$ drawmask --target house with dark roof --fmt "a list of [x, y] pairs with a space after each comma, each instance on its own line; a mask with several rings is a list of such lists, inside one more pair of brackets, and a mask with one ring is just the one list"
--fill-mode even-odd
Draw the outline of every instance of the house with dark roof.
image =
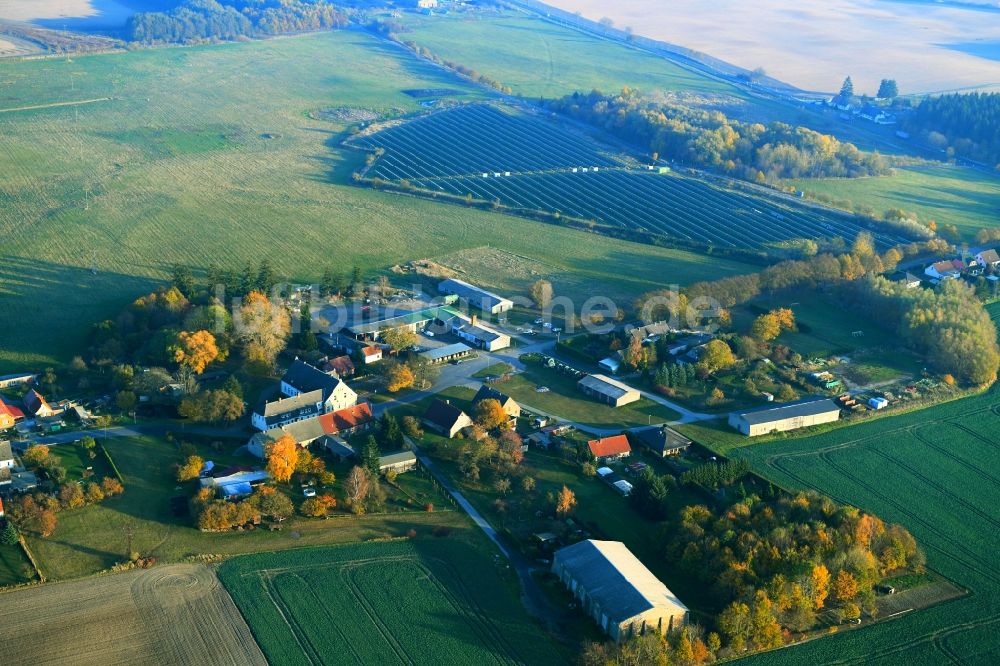
[[614, 640], [619, 641], [651, 631], [662, 634], [679, 629], [688, 623], [689, 609], [620, 542], [591, 540], [585, 540], [558, 550], [553, 556], [552, 571], [580, 603], [580, 607]]
[[483, 400], [492, 399], [499, 401], [501, 407], [510, 419], [515, 420], [521, 416], [521, 408], [519, 404], [509, 396], [487, 385], [483, 385], [478, 391], [474, 397], [472, 402], [474, 406]]
[[463, 411], [446, 400], [436, 399], [429, 407], [422, 420], [426, 426], [449, 438], [453, 438], [460, 431], [473, 425], [472, 419]]
[[397, 473], [403, 473], [411, 470], [415, 468], [417, 464], [417, 458], [413, 451], [408, 450], [404, 450], [383, 455], [379, 457], [379, 471], [383, 474], [391, 470]]
[[693, 444], [691, 440], [668, 426], [664, 425], [636, 429], [631, 432], [634, 438], [641, 444], [660, 457], [665, 457], [673, 455], [678, 455], [686, 451]]
[[277, 400], [261, 402], [254, 410], [251, 417], [252, 426], [259, 430], [264, 431], [282, 427], [298, 421], [302, 421], [324, 414], [324, 396], [321, 388], [313, 391], [299, 394], [293, 397], [280, 398]]
[[588, 441], [588, 447], [590, 451], [598, 460], [603, 461], [620, 459], [631, 455], [631, 447], [625, 435], [617, 435], [608, 437]]
[[892, 282], [903, 285], [907, 288], [918, 288], [921, 284], [921, 278], [907, 271], [896, 271], [887, 278]]
[[814, 396], [793, 402], [777, 404], [771, 403], [755, 409], [729, 413], [728, 424], [746, 436], [754, 436], [797, 429], [837, 421], [840, 417], [840, 406], [829, 398]]
[[13, 452], [9, 441], [0, 440], [0, 469], [10, 469], [14, 467], [15, 462]]
[[322, 391], [323, 396], [322, 400], [324, 412], [336, 411], [355, 405], [357, 401], [357, 394], [338, 376], [334, 373], [327, 373], [296, 358], [282, 378], [280, 388], [282, 394], [289, 397], [293, 397], [318, 390]]
[[461, 318], [452, 322], [452, 333], [475, 347], [490, 351], [496, 351], [510, 347], [511, 337], [478, 322], [477, 318], [473, 316], [470, 323], [465, 323]]

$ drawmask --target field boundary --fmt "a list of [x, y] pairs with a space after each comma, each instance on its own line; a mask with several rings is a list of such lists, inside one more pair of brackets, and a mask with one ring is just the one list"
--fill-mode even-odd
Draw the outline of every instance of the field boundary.
[[39, 579], [38, 583], [45, 583], [47, 579], [44, 574], [32, 551], [30, 549], [23, 535], [19, 533], [18, 536], [18, 541], [21, 548], [31, 564]]

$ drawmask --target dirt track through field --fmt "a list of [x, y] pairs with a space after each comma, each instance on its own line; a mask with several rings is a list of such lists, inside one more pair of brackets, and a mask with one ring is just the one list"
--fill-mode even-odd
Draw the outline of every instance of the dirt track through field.
[[0, 595], [0, 645], [4, 645], [4, 664], [108, 664], [261, 665], [267, 663], [237, 608], [212, 571], [203, 565], [175, 564], [151, 569], [63, 583], [56, 583]]
[[85, 105], [105, 101], [111, 101], [111, 97], [98, 98], [74, 101], [61, 102], [57, 102], [45, 104], [17, 107], [4, 109], [0, 109], [0, 113], [8, 113], [24, 111], [45, 109]]

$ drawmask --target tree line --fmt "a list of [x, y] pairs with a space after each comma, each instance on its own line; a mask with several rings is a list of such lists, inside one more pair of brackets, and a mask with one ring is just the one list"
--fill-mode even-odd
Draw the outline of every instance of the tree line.
[[175, 8], [164, 12], [139, 12], [130, 17], [125, 26], [125, 36], [128, 41], [147, 43], [180, 43], [204, 40], [230, 40], [298, 32], [344, 28], [348, 23], [348, 15], [324, 0], [228, 0], [223, 3], [212, 0], [187, 0]]
[[738, 122], [719, 112], [692, 108], [642, 95], [637, 91], [626, 87], [619, 95], [605, 95], [595, 90], [588, 94], [574, 93], [559, 99], [542, 102], [546, 108], [601, 128], [618, 137], [648, 150], [656, 161], [660, 156], [698, 167], [713, 169], [734, 177], [761, 183], [783, 178], [854, 177], [880, 175], [888, 172], [890, 166], [877, 152], [865, 153], [853, 145], [804, 127], [775, 122], [767, 124]]
[[956, 93], [925, 98], [906, 118], [903, 124], [905, 130], [919, 135], [938, 148], [947, 150], [951, 156], [964, 157], [1000, 166], [1000, 133], [996, 132], [1000, 124], [1000, 93], [976, 93], [960, 94]]

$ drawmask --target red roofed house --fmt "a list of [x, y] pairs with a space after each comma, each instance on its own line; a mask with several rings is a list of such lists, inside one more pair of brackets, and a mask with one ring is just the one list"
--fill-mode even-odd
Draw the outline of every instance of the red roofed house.
[[368, 403], [362, 403], [355, 406], [322, 415], [318, 417], [325, 433], [340, 436], [348, 436], [360, 430], [367, 430], [374, 421], [374, 418]]
[[329, 360], [323, 365], [323, 370], [327, 372], [334, 372], [341, 377], [347, 377], [352, 376], [355, 372], [355, 366], [350, 356], [344, 355]]
[[371, 345], [373, 346], [368, 346], [362, 349], [362, 355], [365, 364], [370, 364], [381, 360], [383, 356], [383, 351], [381, 347]]
[[929, 277], [941, 280], [944, 279], [958, 279], [967, 266], [961, 261], [957, 260], [948, 260], [937, 262], [926, 268], [924, 273]]
[[57, 415], [59, 411], [51, 407], [46, 401], [43, 396], [33, 389], [31, 389], [25, 395], [23, 399], [24, 405], [32, 415], [42, 418]]
[[589, 441], [588, 446], [592, 454], [597, 458], [601, 460], [611, 460], [623, 458], [630, 455], [631, 449], [628, 441], [626, 435], [618, 435]]
[[14, 427], [15, 423], [24, 418], [23, 412], [17, 407], [7, 404], [0, 396], [0, 431]]

